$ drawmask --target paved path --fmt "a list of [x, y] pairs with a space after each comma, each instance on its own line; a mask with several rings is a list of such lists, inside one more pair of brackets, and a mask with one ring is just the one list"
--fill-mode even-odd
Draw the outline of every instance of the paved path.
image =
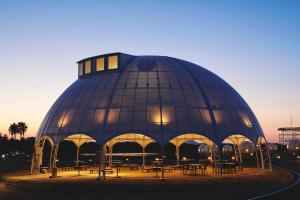
[[262, 195], [249, 199], [247, 200], [257, 200], [255, 199], [264, 200], [280, 200], [295, 199], [299, 199], [300, 197], [300, 160], [295, 160], [297, 161], [290, 161], [286, 162], [283, 164], [276, 164], [279, 166], [291, 172], [294, 176], [294, 183], [286, 187], [268, 194]]

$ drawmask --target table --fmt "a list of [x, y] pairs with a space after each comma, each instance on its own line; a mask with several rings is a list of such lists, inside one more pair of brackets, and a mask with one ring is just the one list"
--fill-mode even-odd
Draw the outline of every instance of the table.
[[112, 165], [113, 163], [116, 167], [116, 178], [120, 178], [119, 174], [119, 170], [120, 166], [122, 163], [122, 161], [120, 160], [114, 160], [116, 161], [112, 161]]

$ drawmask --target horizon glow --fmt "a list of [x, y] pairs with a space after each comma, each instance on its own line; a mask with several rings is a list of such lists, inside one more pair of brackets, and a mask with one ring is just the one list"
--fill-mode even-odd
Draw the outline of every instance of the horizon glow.
[[0, 1], [0, 24], [2, 28], [0, 35], [0, 81], [0, 132], [8, 135], [8, 127], [12, 122], [25, 121], [29, 126], [27, 135], [34, 136], [37, 132], [39, 125], [46, 113], [57, 98], [71, 83], [77, 79], [77, 61], [86, 57], [113, 52], [121, 52], [136, 55], [165, 55], [186, 60], [202, 66], [218, 75], [235, 88], [243, 97], [252, 109], [261, 125], [268, 140], [275, 143], [278, 139], [277, 132], [278, 127], [291, 126], [291, 115], [293, 119], [293, 126], [300, 126], [300, 94], [299, 85], [300, 63], [300, 1], [294, 1], [222, 1], [190, 1], [186, 2], [173, 0], [159, 1], [98, 1], [94, 0], [84, 1], [24, 1], [18, 0]]

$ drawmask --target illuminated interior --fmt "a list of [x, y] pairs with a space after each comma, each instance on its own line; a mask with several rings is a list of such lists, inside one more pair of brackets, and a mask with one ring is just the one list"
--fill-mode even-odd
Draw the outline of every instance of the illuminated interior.
[[118, 67], [118, 56], [116, 55], [112, 56], [109, 56], [108, 59], [108, 69], [117, 69]]
[[79, 63], [78, 70], [78, 75], [81, 76], [83, 75], [83, 63]]
[[85, 74], [90, 74], [91, 72], [91, 60], [89, 60], [85, 62]]
[[99, 57], [101, 58], [97, 58], [96, 61], [96, 70], [97, 72], [102, 71], [105, 69], [104, 61], [104, 57]]

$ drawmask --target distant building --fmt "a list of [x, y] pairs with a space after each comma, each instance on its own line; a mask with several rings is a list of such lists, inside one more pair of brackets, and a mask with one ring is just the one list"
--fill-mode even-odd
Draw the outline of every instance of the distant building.
[[290, 150], [296, 149], [300, 148], [300, 127], [281, 127], [283, 128], [278, 128], [279, 143], [285, 145], [287, 145], [287, 148]]

